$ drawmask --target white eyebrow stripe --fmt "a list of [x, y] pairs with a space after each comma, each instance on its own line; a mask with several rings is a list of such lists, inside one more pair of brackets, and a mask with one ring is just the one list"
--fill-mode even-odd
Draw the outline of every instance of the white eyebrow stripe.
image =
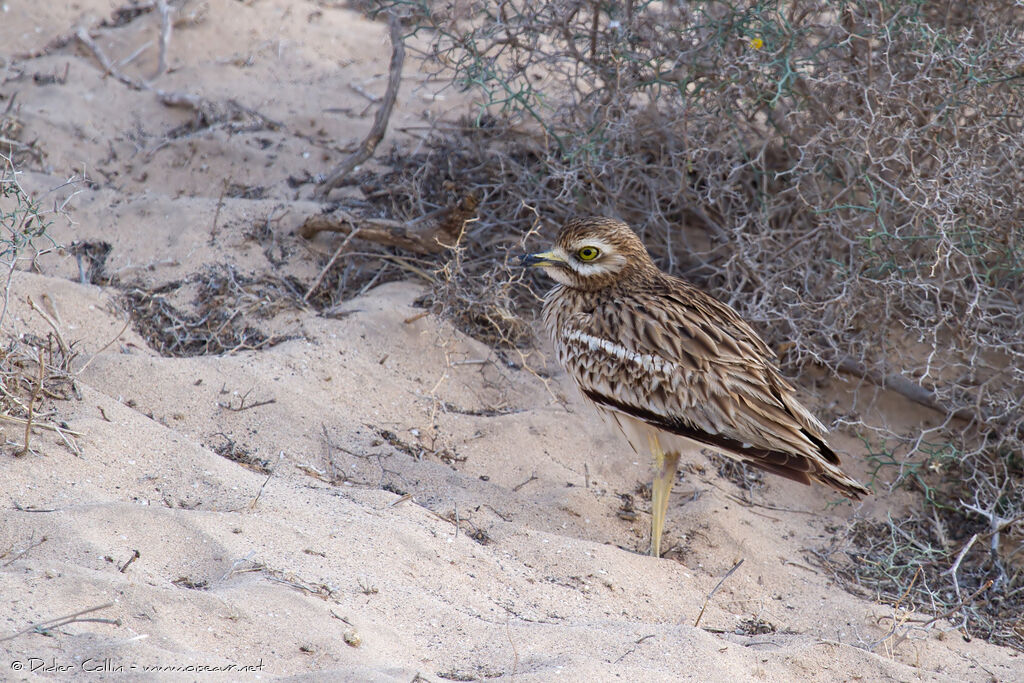
[[566, 341], [574, 341], [586, 344], [591, 351], [601, 350], [621, 360], [633, 363], [641, 367], [651, 374], [656, 370], [666, 374], [672, 374], [676, 369], [675, 364], [659, 356], [651, 354], [645, 354], [633, 351], [613, 341], [591, 335], [580, 330], [574, 329], [569, 331], [566, 337]]

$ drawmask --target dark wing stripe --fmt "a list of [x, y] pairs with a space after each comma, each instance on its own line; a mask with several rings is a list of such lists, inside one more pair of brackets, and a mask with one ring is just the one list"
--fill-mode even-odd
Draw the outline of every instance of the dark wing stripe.
[[[814, 468], [814, 464], [809, 458], [792, 454], [744, 446], [740, 441], [717, 434], [711, 434], [678, 420], [665, 417], [639, 407], [629, 405], [591, 390], [583, 388], [583, 394], [596, 403], [639, 419], [665, 431], [741, 456], [745, 462], [767, 471], [803, 484], [811, 484], [809, 473], [817, 475], [824, 474], [819, 468]], [[859, 499], [861, 492], [841, 482], [833, 481], [832, 484], [848, 497]]]
[[[838, 455], [820, 438], [805, 428], [801, 428], [800, 431], [806, 437], [817, 447], [821, 456], [832, 465], [838, 466], [841, 464]], [[787, 404], [777, 386], [771, 386], [771, 393], [779, 404], [784, 406]], [[792, 415], [792, 411], [788, 412]]]
[[815, 444], [823, 458], [833, 465], [839, 466], [841, 463], [837, 454], [821, 439], [805, 429], [801, 429], [801, 432], [810, 440]]

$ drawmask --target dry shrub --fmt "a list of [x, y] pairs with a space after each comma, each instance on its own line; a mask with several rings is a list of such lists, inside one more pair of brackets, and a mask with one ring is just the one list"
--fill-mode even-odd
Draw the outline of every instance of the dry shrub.
[[[932, 547], [923, 530], [942, 540], [937, 553], [914, 553], [910, 562], [929, 569], [945, 588], [892, 574], [893, 594], [919, 594], [917, 602], [941, 611], [993, 581], [962, 614], [994, 640], [1024, 649], [1024, 633], [1004, 615], [1024, 611], [1020, 568], [1003, 559], [1021, 555], [989, 544], [1017, 532], [1024, 513], [1024, 226], [1024, 103], [1019, 34], [1024, 6], [993, 0], [974, 3], [811, 2], [594, 3], [469, 0], [461, 3], [391, 2], [374, 6], [403, 14], [411, 42], [439, 78], [477, 94], [481, 107], [475, 120], [440, 130], [421, 159], [433, 160], [428, 174], [406, 167], [406, 207], [439, 197], [438, 177], [478, 196], [480, 208], [434, 290], [435, 304], [488, 338], [524, 344], [523, 330], [504, 321], [535, 311], [536, 303], [507, 266], [507, 255], [535, 226], [548, 235], [570, 214], [595, 213], [622, 217], [638, 229], [661, 266], [697, 282], [737, 308], [781, 350], [790, 376], [815, 366], [857, 377], [856, 410], [871, 407], [874, 384], [893, 389], [934, 410], [938, 425], [901, 434], [888, 425], [865, 424], [853, 412], [840, 420], [871, 444], [880, 486], [904, 486], [924, 492], [924, 504], [899, 524], [908, 548]], [[956, 573], [948, 570], [976, 532], [986, 536], [966, 549]]]
[[359, 251], [347, 252], [341, 266], [330, 270], [308, 299], [311, 304], [330, 310], [341, 301], [366, 292], [370, 287], [390, 281], [412, 277], [431, 284], [431, 291], [420, 303], [446, 316], [463, 331], [500, 349], [528, 346], [534, 341], [530, 322], [520, 314], [537, 301], [514, 264], [516, 254], [524, 250], [523, 215], [533, 215], [525, 204], [515, 208], [511, 216], [500, 215], [507, 208], [504, 190], [540, 161], [536, 155], [519, 156], [524, 150], [481, 132], [479, 128], [459, 125], [431, 138], [424, 150], [412, 154], [398, 147], [379, 160], [390, 170], [384, 172], [362, 171], [341, 184], [357, 186], [363, 198], [345, 200], [343, 210], [354, 225], [373, 225], [375, 221], [399, 223], [444, 245], [443, 254], [417, 253], [372, 241], [365, 242]]
[[[73, 433], [57, 420], [51, 403], [56, 400], [67, 400], [78, 393], [70, 367], [78, 355], [74, 342], [68, 343], [61, 334], [59, 326], [43, 306], [26, 297], [31, 310], [52, 327], [45, 337], [33, 334], [9, 335], [0, 348], [0, 434], [4, 435], [0, 452], [24, 455], [33, 452], [33, 435], [42, 430], [53, 432], [75, 453], [79, 453]], [[0, 330], [5, 330], [11, 297], [15, 295], [13, 284], [15, 271], [21, 268], [30, 268], [39, 257], [54, 249], [55, 245], [46, 232], [53, 215], [61, 211], [60, 205], [48, 211], [21, 186], [12, 159], [0, 153]], [[17, 434], [14, 440], [8, 434]]]
[[[278, 312], [301, 303], [301, 296], [293, 283], [286, 279], [268, 276], [256, 278], [241, 275], [229, 264], [208, 267], [184, 280], [172, 282], [151, 291], [140, 286], [125, 287], [123, 299], [137, 331], [145, 338], [150, 346], [164, 356], [183, 357], [235, 353], [239, 351], [269, 348], [290, 338], [279, 335], [269, 336], [252, 324], [254, 319], [271, 317]], [[168, 298], [184, 287], [194, 288], [193, 311], [180, 309]]]

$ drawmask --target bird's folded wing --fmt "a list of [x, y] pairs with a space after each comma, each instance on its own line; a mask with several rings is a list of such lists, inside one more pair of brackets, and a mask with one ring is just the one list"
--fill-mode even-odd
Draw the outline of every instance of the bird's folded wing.
[[757, 335], [726, 306], [718, 304], [723, 310], [709, 310], [705, 317], [690, 301], [688, 306], [659, 307], [657, 312], [617, 321], [615, 331], [602, 329], [601, 317], [578, 318], [560, 331], [559, 347], [563, 362], [585, 395], [600, 406], [636, 418], [656, 428], [702, 443], [778, 474], [807, 483], [810, 477], [824, 479], [849, 495], [858, 485], [838, 470], [839, 459], [824, 441], [825, 429], [795, 398], [793, 389], [772, 366], [771, 351]]

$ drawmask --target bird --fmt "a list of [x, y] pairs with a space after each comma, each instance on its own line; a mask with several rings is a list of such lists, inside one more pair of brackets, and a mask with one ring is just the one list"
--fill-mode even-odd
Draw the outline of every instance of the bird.
[[602, 217], [577, 217], [564, 223], [551, 250], [520, 256], [521, 266], [541, 269], [557, 283], [545, 297], [541, 317], [553, 343], [557, 358], [586, 399], [621, 431], [637, 455], [648, 451], [654, 460], [650, 555], [660, 557], [665, 516], [681, 453], [708, 448], [739, 461], [804, 484], [817, 481], [856, 501], [871, 491], [840, 470], [840, 458], [827, 442], [828, 430], [797, 398], [795, 390], [778, 371], [776, 354], [737, 312], [687, 281], [659, 270], [636, 232], [620, 220]]

